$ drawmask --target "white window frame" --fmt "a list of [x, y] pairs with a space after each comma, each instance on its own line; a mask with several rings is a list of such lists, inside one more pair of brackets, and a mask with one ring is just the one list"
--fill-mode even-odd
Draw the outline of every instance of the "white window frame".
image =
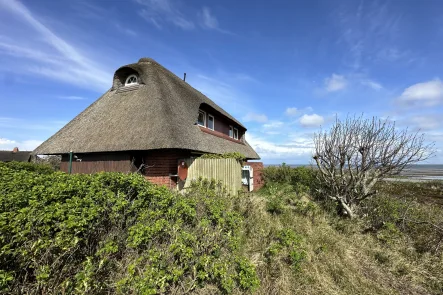
[[[139, 84], [138, 81], [139, 78], [138, 77], [136, 74], [132, 74], [128, 76], [125, 81], [125, 85], [123, 86], [127, 86]], [[131, 78], [135, 78], [136, 80], [136, 82], [134, 82], [128, 83], [128, 82]]]
[[[215, 117], [213, 115], [209, 114], [208, 115], [208, 119], [206, 123], [207, 124], [207, 128], [211, 130], [215, 130]], [[209, 124], [208, 121], [209, 123], [209, 118], [212, 118], [213, 128], [211, 128], [210, 129]]]
[[199, 110], [199, 114], [198, 112], [199, 116], [201, 112], [203, 114], [204, 124], [205, 125], [201, 125], [198, 120], [198, 117], [197, 119], [197, 123], [199, 126], [206, 127], [206, 122], [207, 124], [206, 119], [206, 112], [202, 110]]
[[[238, 133], [238, 128], [235, 128], [234, 126], [233, 131], [233, 138], [237, 140], [238, 140], [239, 132]], [[235, 136], [236, 135], [238, 136]]]
[[228, 134], [230, 138], [233, 138], [234, 133], [233, 129], [234, 129], [232, 125], [229, 125], [229, 134]]

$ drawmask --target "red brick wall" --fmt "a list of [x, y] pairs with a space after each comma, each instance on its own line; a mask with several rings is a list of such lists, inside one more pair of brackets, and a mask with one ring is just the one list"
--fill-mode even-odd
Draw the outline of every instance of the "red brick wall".
[[246, 165], [248, 165], [252, 167], [253, 169], [253, 178], [254, 184], [253, 182], [254, 187], [253, 191], [256, 191], [260, 189], [264, 184], [264, 182], [262, 178], [262, 171], [264, 167], [262, 162], [247, 162], [243, 164]]
[[146, 179], [156, 184], [165, 185], [170, 188], [176, 188], [177, 182], [177, 177], [169, 176], [170, 174], [175, 175], [178, 173], [178, 160], [190, 157], [190, 152], [183, 150], [169, 150], [165, 149], [165, 150], [148, 151], [144, 158], [144, 162], [148, 167], [145, 169], [144, 174]]

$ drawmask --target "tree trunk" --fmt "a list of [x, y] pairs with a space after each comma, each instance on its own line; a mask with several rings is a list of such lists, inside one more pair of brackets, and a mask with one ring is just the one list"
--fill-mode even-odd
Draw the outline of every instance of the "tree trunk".
[[351, 210], [351, 206], [346, 204], [343, 199], [339, 198], [339, 203], [345, 214], [345, 215], [351, 219], [352, 219], [356, 216], [355, 215], [352, 209]]

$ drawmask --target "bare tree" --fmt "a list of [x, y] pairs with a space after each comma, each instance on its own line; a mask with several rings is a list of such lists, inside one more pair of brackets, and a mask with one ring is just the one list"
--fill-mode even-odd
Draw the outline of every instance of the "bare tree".
[[427, 159], [434, 153], [432, 144], [427, 144], [424, 139], [424, 135], [417, 132], [410, 133], [407, 129], [396, 129], [395, 123], [387, 120], [382, 120], [375, 117], [366, 120], [362, 117], [349, 117], [342, 121], [337, 118], [334, 124], [329, 131], [321, 131], [314, 136], [315, 150], [314, 159], [319, 170], [318, 176], [321, 186], [320, 191], [322, 195], [335, 201], [340, 207], [343, 213], [349, 217], [354, 217], [356, 208], [363, 200], [376, 194], [374, 186], [378, 181], [388, 176], [398, 174], [408, 165]]

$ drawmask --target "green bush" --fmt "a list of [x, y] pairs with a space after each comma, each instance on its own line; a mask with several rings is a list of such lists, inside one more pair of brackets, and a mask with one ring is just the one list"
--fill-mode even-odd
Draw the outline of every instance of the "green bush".
[[300, 167], [292, 168], [284, 163], [280, 166], [269, 166], [264, 168], [262, 174], [263, 179], [266, 185], [273, 184], [271, 183], [283, 184], [285, 183], [293, 185], [297, 190], [306, 192], [310, 190], [309, 189], [314, 187], [316, 182], [315, 174], [315, 170], [311, 168], [305, 167]]
[[208, 159], [228, 159], [232, 158], [237, 160], [238, 161], [242, 162], [246, 161], [246, 156], [238, 152], [230, 152], [232, 153], [216, 154], [204, 154], [199, 158]]
[[138, 174], [102, 173], [91, 175], [57, 173], [43, 173], [36, 167], [34, 171], [26, 164], [23, 169], [16, 164], [0, 164], [0, 292], [21, 294], [156, 294], [181, 289], [191, 291], [209, 284], [215, 286], [222, 292], [228, 293], [238, 290], [242, 292], [255, 289], [259, 284], [254, 265], [239, 252], [242, 217], [233, 208], [236, 199], [227, 195], [212, 182], [196, 183], [184, 195], [172, 192], [165, 188], [151, 184]]
[[50, 164], [46, 163], [38, 163], [40, 164], [35, 163], [21, 162], [11, 161], [13, 162], [3, 163], [5, 162], [0, 162], [0, 168], [2, 167], [6, 167], [14, 171], [23, 171], [34, 172], [42, 174], [50, 174], [54, 172], [55, 171], [53, 167]]
[[368, 200], [363, 204], [362, 209], [367, 224], [371, 231], [375, 231], [380, 240], [387, 243], [393, 243], [398, 240], [402, 234], [406, 234], [412, 241], [415, 247], [418, 252], [432, 252], [441, 251], [440, 243], [443, 238], [443, 233], [441, 229], [441, 224], [443, 224], [443, 212], [439, 206], [419, 202], [415, 197], [411, 196], [402, 197], [397, 195], [394, 196], [383, 193]]
[[272, 241], [265, 255], [270, 263], [271, 262], [280, 257], [284, 261], [291, 265], [292, 269], [297, 272], [301, 270], [301, 263], [305, 260], [306, 256], [306, 252], [303, 248], [301, 244], [303, 240], [301, 236], [297, 234], [291, 229], [284, 229], [277, 232]]

